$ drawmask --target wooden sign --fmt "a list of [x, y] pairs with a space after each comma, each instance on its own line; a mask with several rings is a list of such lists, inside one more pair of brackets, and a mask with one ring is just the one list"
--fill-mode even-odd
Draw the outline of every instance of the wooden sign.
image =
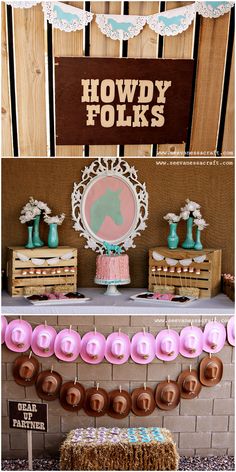
[[9, 427], [12, 428], [44, 432], [47, 432], [47, 428], [48, 422], [47, 418], [48, 416], [47, 408], [47, 404], [38, 403], [25, 401], [9, 401]]
[[55, 61], [55, 98], [56, 120], [56, 143], [60, 145], [105, 144], [146, 144], [177, 143], [186, 142], [192, 90], [193, 60], [149, 59], [136, 59], [57, 57]]

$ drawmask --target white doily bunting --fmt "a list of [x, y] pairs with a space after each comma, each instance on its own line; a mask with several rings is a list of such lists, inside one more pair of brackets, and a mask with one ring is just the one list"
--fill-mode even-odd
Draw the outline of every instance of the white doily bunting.
[[165, 36], [173, 36], [183, 32], [188, 28], [194, 19], [196, 13], [194, 3], [192, 5], [175, 9], [170, 10], [147, 17], [147, 22], [150, 28], [160, 35]]
[[152, 255], [154, 259], [154, 260], [159, 261], [161, 261], [165, 259], [164, 256], [163, 256], [157, 252], [155, 251], [153, 251]]
[[41, 0], [23, 1], [13, 1], [7, 0], [5, 3], [8, 5], [12, 6], [14, 8], [32, 8], [30, 7], [37, 5], [35, 4], [41, 3]]
[[46, 262], [50, 265], [56, 264], [60, 261], [58, 260], [70, 260], [73, 256], [73, 252], [70, 252], [66, 253], [60, 257], [47, 259], [32, 258], [32, 259], [21, 253], [17, 252], [17, 254], [16, 254], [20, 261], [24, 262], [29, 261], [33, 262], [31, 263], [38, 266], [42, 265]]
[[206, 257], [206, 255], [200, 255], [202, 256], [198, 256], [194, 258], [193, 257], [193, 261], [197, 263], [201, 263], [205, 261]]
[[87, 24], [91, 22], [94, 14], [78, 8], [60, 2], [42, 2], [43, 10], [46, 18], [53, 27], [61, 30], [67, 32], [69, 32], [83, 29]]
[[129, 16], [123, 15], [116, 15], [96, 14], [96, 21], [99, 27], [103, 34], [110, 38], [114, 40], [127, 40], [136, 36], [140, 33], [146, 23], [146, 17], [142, 16], [128, 15]]
[[189, 266], [192, 262], [192, 259], [183, 259], [179, 261], [180, 264], [185, 267]]
[[177, 265], [178, 261], [177, 259], [168, 258], [164, 259], [166, 260], [166, 262], [169, 266], [173, 266]]
[[234, 2], [218, 1], [198, 1], [200, 2], [195, 2], [195, 7], [197, 12], [201, 15], [206, 18], [216, 18], [229, 12], [232, 7], [234, 6]]
[[198, 256], [193, 258], [192, 260], [191, 258], [185, 259], [181, 259], [179, 260], [166, 257], [168, 258], [166, 258], [162, 255], [156, 251], [153, 251], [152, 255], [153, 259], [159, 262], [162, 261], [166, 261], [167, 264], [171, 266], [175, 266], [178, 263], [183, 266], [189, 266], [192, 262], [199, 263], [203, 263], [205, 260], [207, 256], [205, 255]]

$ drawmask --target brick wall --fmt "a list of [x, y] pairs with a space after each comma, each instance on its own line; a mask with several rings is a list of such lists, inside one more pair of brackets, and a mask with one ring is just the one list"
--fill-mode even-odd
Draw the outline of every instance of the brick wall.
[[[58, 400], [48, 403], [49, 419], [49, 429], [47, 434], [33, 433], [33, 440], [34, 455], [53, 454], [59, 450], [59, 446], [68, 431], [76, 427], [101, 426], [111, 427], [115, 424], [120, 427], [137, 426], [153, 426], [166, 427], [172, 432], [180, 454], [185, 455], [218, 455], [233, 454], [234, 438], [234, 395], [233, 391], [234, 383], [234, 371], [233, 348], [226, 342], [224, 348], [218, 355], [222, 359], [224, 366], [223, 378], [220, 384], [212, 388], [203, 387], [198, 398], [191, 400], [181, 400], [177, 408], [167, 412], [157, 409], [148, 417], [136, 417], [131, 413], [127, 418], [117, 421], [107, 415], [97, 418], [88, 417], [82, 410], [77, 413], [70, 413], [62, 408]], [[179, 355], [176, 360], [168, 363], [156, 359], [149, 365], [138, 365], [130, 361], [123, 365], [117, 366], [104, 362], [96, 366], [86, 364], [79, 358], [78, 362], [69, 364], [58, 361], [54, 356], [48, 359], [38, 358], [43, 370], [53, 365], [55, 370], [61, 373], [63, 378], [73, 379], [76, 375], [86, 388], [94, 385], [94, 381], [99, 381], [101, 387], [105, 387], [108, 391], [121, 386], [125, 389], [131, 390], [146, 381], [148, 386], [155, 387], [158, 382], [165, 379], [169, 374], [174, 381], [181, 371], [189, 366], [190, 360]], [[195, 325], [203, 327], [213, 317], [201, 316], [157, 316], [47, 316], [47, 323], [52, 325], [58, 330], [66, 327], [70, 324], [82, 334], [96, 327], [99, 331], [106, 335], [119, 328], [131, 336], [136, 332], [144, 327], [154, 334], [164, 328], [166, 321], [173, 328], [179, 331], [192, 320]], [[22, 431], [9, 429], [8, 422], [7, 399], [41, 401], [37, 396], [34, 386], [25, 388], [18, 385], [14, 382], [12, 375], [12, 363], [18, 355], [9, 351], [3, 344], [2, 353], [2, 452], [4, 457], [26, 457], [26, 433]], [[37, 316], [33, 317], [23, 317], [33, 324], [44, 323], [45, 317]], [[200, 357], [191, 361], [193, 368], [197, 366], [200, 359], [207, 354], [203, 353]], [[227, 323], [228, 317], [222, 315], [221, 322]], [[17, 318], [8, 316], [8, 321]]]

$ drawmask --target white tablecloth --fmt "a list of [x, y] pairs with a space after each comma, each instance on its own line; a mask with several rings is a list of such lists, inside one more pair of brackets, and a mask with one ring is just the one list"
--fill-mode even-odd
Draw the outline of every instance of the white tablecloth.
[[27, 315], [46, 314], [68, 314], [72, 315], [75, 314], [79, 315], [88, 314], [108, 314], [141, 314], [145, 315], [160, 314], [173, 314], [177, 315], [194, 314], [230, 315], [234, 314], [234, 304], [225, 294], [220, 294], [215, 297], [210, 299], [202, 298], [185, 307], [182, 306], [166, 307], [161, 306], [157, 307], [154, 302], [147, 303], [138, 301], [134, 301], [129, 298], [133, 295], [142, 292], [146, 289], [133, 289], [120, 287], [121, 296], [104, 296], [104, 288], [93, 288], [79, 289], [83, 294], [91, 300], [82, 304], [72, 305], [35, 306], [21, 297], [11, 297], [4, 291], [2, 295], [2, 314], [23, 314]]

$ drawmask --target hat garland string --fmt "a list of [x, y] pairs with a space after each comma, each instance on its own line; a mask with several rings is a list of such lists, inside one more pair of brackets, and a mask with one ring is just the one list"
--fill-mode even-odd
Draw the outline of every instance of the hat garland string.
[[[50, 357], [54, 355], [61, 361], [68, 362], [75, 362], [79, 357], [87, 364], [99, 364], [104, 360], [112, 364], [123, 364], [131, 359], [138, 364], [150, 364], [155, 357], [166, 362], [171, 362], [180, 354], [187, 358], [196, 358], [203, 352], [215, 354], [221, 351], [227, 338], [229, 345], [235, 346], [235, 341], [233, 333], [234, 327], [234, 317], [231, 317], [225, 326], [214, 318], [205, 325], [204, 329], [196, 326], [191, 323], [181, 329], [180, 334], [168, 325], [162, 330], [157, 333], [156, 337], [151, 333], [144, 330], [136, 333], [130, 338], [126, 333], [122, 333], [121, 329], [115, 330], [106, 337], [95, 328], [81, 337], [77, 329], [72, 329], [72, 325], [57, 332], [54, 327], [47, 325], [46, 319], [44, 324], [29, 323], [21, 319], [15, 319], [9, 323], [3, 315], [1, 319], [2, 331], [2, 341], [10, 351], [22, 353], [26, 352], [30, 349], [39, 357]], [[39, 337], [41, 344], [39, 348]]]
[[[145, 381], [142, 387], [133, 389], [130, 393], [119, 383], [119, 387], [115, 391], [117, 396], [123, 395], [130, 399], [130, 406], [126, 410], [126, 417], [131, 410], [136, 416], [147, 416], [152, 413], [154, 408], [158, 408], [162, 410], [173, 409], [177, 407], [181, 399], [185, 398], [191, 399], [199, 396], [200, 390], [206, 386], [211, 388], [221, 381], [223, 373], [223, 364], [220, 358], [214, 357], [210, 354], [204, 357], [196, 368], [193, 369], [191, 363], [188, 369], [181, 371], [176, 380], [172, 380], [168, 373], [166, 377], [166, 380], [159, 382], [154, 389], [149, 387]], [[87, 394], [91, 391], [105, 395], [110, 398], [112, 392], [108, 392], [101, 387], [98, 381], [94, 381], [94, 387], [84, 387], [76, 375], [74, 379], [63, 375], [63, 378], [53, 365], [46, 370], [32, 374], [33, 380], [30, 385], [35, 385], [39, 398], [48, 401], [59, 399], [63, 408], [68, 409], [62, 401], [61, 391], [64, 391], [67, 384], [69, 384], [68, 388], [79, 388], [80, 392], [84, 392], [84, 398], [79, 400], [80, 404], [79, 409], [83, 408], [86, 411], [88, 401]], [[39, 380], [46, 376], [46, 382], [48, 382], [47, 377], [53, 377], [59, 379], [56, 392], [41, 395], [42, 391], [42, 385], [40, 391], [38, 391]], [[16, 358], [13, 365], [13, 375], [16, 382], [22, 386], [27, 386], [29, 378], [25, 378], [25, 383], [21, 383], [25, 373], [20, 373], [20, 365], [25, 362], [27, 355], [21, 355]], [[191, 394], [191, 381], [197, 382], [196, 393], [192, 395], [184, 396], [183, 386], [184, 379], [190, 377], [189, 382], [189, 391]], [[143, 409], [138, 404], [139, 395], [145, 396]], [[101, 415], [108, 413], [108, 409], [113, 407], [109, 401], [104, 410], [99, 413]], [[155, 399], [151, 407], [147, 406], [147, 394], [151, 399]], [[209, 380], [210, 376], [204, 369], [208, 369], [212, 369], [212, 382]], [[28, 359], [37, 362], [37, 359], [32, 356], [32, 350], [28, 355]], [[167, 397], [165, 401], [165, 395], [160, 394], [162, 388], [167, 390]], [[93, 412], [89, 411], [89, 416], [93, 416]], [[134, 405], [133, 396], [137, 401]], [[18, 367], [18, 372], [16, 372], [16, 364]], [[119, 414], [114, 417], [119, 419]], [[64, 403], [66, 397], [64, 392]], [[172, 393], [175, 392], [174, 399]], [[217, 366], [219, 373], [216, 372]], [[71, 411], [74, 411], [72, 406]]]

